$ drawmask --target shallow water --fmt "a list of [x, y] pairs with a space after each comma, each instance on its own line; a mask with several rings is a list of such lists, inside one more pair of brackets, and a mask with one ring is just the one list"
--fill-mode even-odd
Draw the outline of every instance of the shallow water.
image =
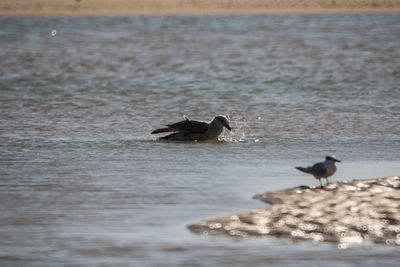
[[[347, 250], [336, 249], [335, 245], [307, 242], [293, 243], [286, 239], [266, 238], [236, 239], [222, 236], [212, 237], [192, 234], [186, 227], [189, 223], [266, 206], [251, 197], [256, 194], [301, 185], [318, 185], [318, 181], [294, 169], [294, 165], [306, 165], [322, 159], [327, 154], [334, 154], [343, 161], [332, 181], [400, 175], [400, 123], [400, 15], [349, 15], [232, 16], [210, 17], [90, 17], [0, 18], [0, 126], [0, 263], [15, 265], [103, 264], [140, 265], [268, 265], [304, 266], [333, 264], [340, 266], [386, 264], [396, 266], [399, 259], [399, 248], [375, 245], [367, 242]], [[210, 119], [217, 114], [227, 114], [231, 120], [232, 132], [224, 131], [221, 142], [200, 142], [178, 143], [158, 141], [148, 132], [164, 124], [180, 120], [184, 114], [196, 119]]]

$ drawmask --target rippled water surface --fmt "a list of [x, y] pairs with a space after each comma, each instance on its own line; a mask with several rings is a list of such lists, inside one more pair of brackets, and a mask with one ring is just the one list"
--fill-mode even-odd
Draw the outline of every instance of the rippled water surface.
[[[301, 185], [318, 185], [318, 181], [294, 169], [293, 165], [306, 165], [322, 159], [327, 154], [334, 154], [343, 161], [332, 181], [400, 175], [400, 14], [349, 15], [216, 16], [204, 17], [0, 17], [0, 265], [133, 265], [266, 265], [309, 266], [334, 264], [340, 266], [386, 264], [396, 266], [399, 260], [399, 248], [376, 245], [367, 242], [347, 250], [340, 250], [333, 244], [305, 242], [295, 243], [285, 239], [267, 238], [236, 239], [231, 237], [194, 235], [185, 228], [190, 223], [266, 206], [251, 197], [256, 194]], [[223, 132], [221, 141], [177, 143], [160, 141], [148, 133], [156, 128], [181, 119], [184, 114], [192, 118], [209, 120], [218, 113], [229, 116], [233, 132]]]

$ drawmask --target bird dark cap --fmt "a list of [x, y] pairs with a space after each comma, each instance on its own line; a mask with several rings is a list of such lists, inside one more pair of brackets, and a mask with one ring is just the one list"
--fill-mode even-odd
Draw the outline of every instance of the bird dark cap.
[[337, 156], [332, 155], [328, 155], [327, 157], [326, 155], [326, 160], [331, 160], [336, 161], [339, 160], [335, 157]]

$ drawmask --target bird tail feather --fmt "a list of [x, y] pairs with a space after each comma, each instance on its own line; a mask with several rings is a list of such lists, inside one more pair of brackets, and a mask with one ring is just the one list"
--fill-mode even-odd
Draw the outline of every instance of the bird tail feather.
[[308, 173], [308, 168], [300, 167], [294, 167], [297, 169], [303, 172]]
[[173, 129], [169, 128], [161, 128], [157, 129], [151, 132], [151, 134], [156, 134], [160, 133], [169, 132], [173, 131]]

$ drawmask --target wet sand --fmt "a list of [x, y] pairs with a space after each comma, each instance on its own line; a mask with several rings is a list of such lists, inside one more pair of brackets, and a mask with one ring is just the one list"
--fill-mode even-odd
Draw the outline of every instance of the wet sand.
[[144, 1], [140, 0], [115, 0], [111, 1], [101, 0], [60, 0], [56, 1], [52, 0], [2, 0], [0, 3], [0, 14], [3, 15], [173, 15], [196, 14], [257, 14], [280, 13], [336, 13], [359, 12], [400, 12], [400, 0], [303, 0], [299, 1], [293, 0], [255, 0], [251, 1], [241, 0], [148, 0]]
[[188, 226], [191, 231], [206, 234], [225, 234], [239, 237], [270, 235], [278, 237], [286, 237], [298, 240], [328, 241], [337, 243], [339, 248], [346, 248], [355, 244], [361, 243], [365, 240], [370, 240], [376, 243], [391, 245], [400, 245], [400, 178], [396, 176], [376, 179], [362, 180], [354, 180], [350, 182], [337, 182], [321, 188], [311, 188], [302, 186], [279, 192], [270, 192], [253, 197], [272, 204], [270, 207], [201, 222]]

